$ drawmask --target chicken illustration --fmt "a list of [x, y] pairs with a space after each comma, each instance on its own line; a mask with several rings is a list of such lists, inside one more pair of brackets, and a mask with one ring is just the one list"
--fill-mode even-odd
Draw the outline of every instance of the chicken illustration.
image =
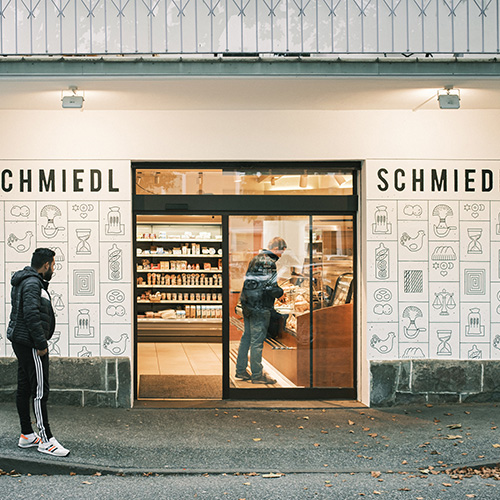
[[128, 335], [123, 333], [118, 341], [114, 341], [108, 336], [105, 337], [103, 343], [103, 347], [114, 355], [120, 355], [124, 353], [126, 348], [126, 344], [128, 339]]
[[378, 335], [374, 334], [370, 341], [370, 346], [378, 351], [383, 354], [385, 354], [391, 351], [394, 343], [395, 333], [390, 331], [385, 339], [381, 339]]
[[12, 233], [9, 236], [7, 240], [7, 245], [12, 248], [19, 253], [25, 253], [30, 249], [33, 236], [33, 234], [31, 231], [27, 231], [24, 237], [20, 239]]
[[419, 230], [416, 236], [412, 238], [405, 231], [402, 235], [400, 239], [401, 245], [405, 246], [412, 252], [418, 251], [422, 248], [423, 244], [423, 238], [425, 234], [423, 230]]

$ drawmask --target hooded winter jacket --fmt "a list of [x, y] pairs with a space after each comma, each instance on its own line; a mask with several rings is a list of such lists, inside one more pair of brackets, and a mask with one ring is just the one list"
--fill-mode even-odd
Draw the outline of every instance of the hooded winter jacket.
[[250, 261], [245, 277], [242, 291], [240, 297], [243, 313], [246, 315], [263, 310], [273, 310], [275, 299], [281, 297], [284, 293], [282, 288], [277, 284], [277, 272], [276, 261], [280, 258], [271, 251], [264, 249]]
[[12, 307], [7, 332], [7, 337], [11, 342], [21, 344], [41, 350], [47, 349], [48, 345], [47, 341], [52, 337], [55, 327], [55, 318], [48, 289], [48, 282], [32, 267], [28, 266], [14, 274], [11, 280], [12, 289], [11, 294], [11, 303]]

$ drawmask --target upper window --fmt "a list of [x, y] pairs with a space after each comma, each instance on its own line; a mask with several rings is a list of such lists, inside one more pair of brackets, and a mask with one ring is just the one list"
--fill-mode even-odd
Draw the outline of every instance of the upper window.
[[354, 194], [353, 185], [353, 175], [351, 170], [309, 168], [277, 169], [261, 168], [254, 168], [242, 171], [217, 169], [170, 169], [140, 168], [135, 171], [136, 194], [141, 195], [302, 195], [310, 196], [315, 195], [334, 196]]

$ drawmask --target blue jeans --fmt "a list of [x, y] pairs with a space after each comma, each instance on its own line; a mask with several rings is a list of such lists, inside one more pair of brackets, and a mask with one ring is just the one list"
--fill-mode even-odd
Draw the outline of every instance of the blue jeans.
[[257, 379], [261, 377], [263, 373], [262, 362], [262, 358], [263, 344], [266, 338], [270, 320], [271, 314], [270, 310], [258, 310], [244, 316], [244, 332], [240, 341], [236, 365], [236, 374], [245, 374], [248, 363], [248, 352], [250, 349], [250, 366], [252, 379]]

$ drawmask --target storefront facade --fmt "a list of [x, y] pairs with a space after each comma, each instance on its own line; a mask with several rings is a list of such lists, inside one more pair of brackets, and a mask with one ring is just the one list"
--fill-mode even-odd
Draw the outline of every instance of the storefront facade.
[[[174, 391], [150, 377], [152, 392], [141, 394], [141, 376], [187, 375], [168, 371], [181, 352], [191, 354], [190, 363], [210, 364], [198, 344], [209, 344], [218, 363], [216, 376], [205, 366], [193, 375], [212, 378], [206, 397], [237, 399], [348, 399], [374, 405], [422, 402], [498, 399], [500, 344], [500, 152], [497, 129], [500, 105], [498, 63], [481, 57], [495, 50], [493, 31], [475, 26], [484, 35], [482, 47], [473, 36], [469, 47], [478, 59], [448, 57], [465, 38], [455, 38], [454, 47], [429, 34], [430, 50], [444, 59], [401, 58], [372, 61], [358, 54], [375, 41], [367, 28], [360, 31], [366, 36], [354, 61], [320, 55], [325, 38], [318, 38], [318, 51], [311, 50], [311, 37], [302, 29], [297, 50], [319, 57], [282, 57], [271, 39], [267, 58], [251, 53], [252, 45], [224, 58], [153, 58], [160, 30], [152, 23], [148, 58], [106, 58], [107, 53], [133, 54], [133, 38], [121, 38], [121, 49], [105, 49], [99, 36], [87, 52], [76, 43], [77, 58], [39, 58], [38, 40], [28, 49], [29, 35], [16, 49], [7, 37], [13, 26], [4, 24], [2, 52], [7, 56], [0, 64], [0, 292], [0, 369], [6, 371], [0, 397], [8, 401], [14, 390], [13, 355], [5, 333], [10, 311], [10, 275], [26, 264], [37, 245], [55, 248], [57, 269], [51, 287], [58, 325], [50, 348], [54, 370], [53, 401], [128, 407], [136, 401], [204, 397]], [[266, 343], [264, 358], [277, 386], [243, 385], [234, 379], [234, 365], [244, 325], [236, 310], [247, 261], [267, 245], [273, 235], [287, 239], [288, 275], [282, 276], [287, 295], [280, 305], [286, 332]], [[440, 109], [436, 97], [438, 89], [460, 87], [460, 109]], [[72, 85], [85, 90], [83, 110], [61, 108], [62, 93]], [[349, 334], [344, 344], [314, 344], [324, 335], [338, 341], [341, 321], [347, 321]], [[341, 274], [348, 279], [343, 302], [329, 301]], [[406, 38], [393, 25], [392, 54]], [[211, 30], [211, 38], [198, 40], [212, 56], [218, 51], [205, 45], [218, 39]], [[379, 53], [391, 40], [381, 37], [372, 52]], [[344, 54], [354, 53], [348, 35], [341, 45]], [[44, 46], [52, 54], [64, 53], [65, 46], [53, 50], [49, 36]], [[123, 11], [115, 28], [127, 32]], [[31, 60], [14, 58], [22, 52], [35, 55]], [[103, 60], [84, 56], [86, 52], [104, 54]], [[340, 310], [350, 310], [348, 320], [337, 317]], [[289, 307], [300, 294], [300, 310]], [[135, 37], [143, 52], [147, 38]], [[331, 180], [330, 188], [313, 177]], [[458, 35], [458, 23], [446, 36]], [[170, 46], [177, 55], [188, 49]]]

